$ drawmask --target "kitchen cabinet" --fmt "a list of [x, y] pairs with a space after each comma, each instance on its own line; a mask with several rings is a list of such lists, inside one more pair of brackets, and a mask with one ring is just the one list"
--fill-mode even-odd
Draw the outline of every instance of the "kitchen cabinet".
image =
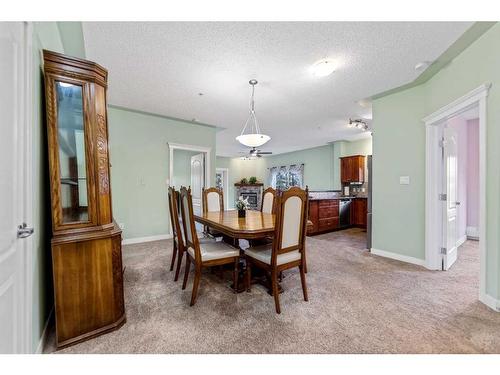
[[353, 156], [341, 157], [341, 183], [364, 183], [365, 168], [366, 162], [366, 157], [361, 155], [355, 155]]
[[356, 198], [352, 200], [351, 209], [351, 225], [363, 228], [366, 228], [367, 224], [367, 198]]
[[322, 200], [311, 200], [309, 203], [309, 219], [313, 225], [307, 234], [314, 234], [328, 231], [336, 229], [339, 227], [339, 203], [338, 199], [326, 199]]

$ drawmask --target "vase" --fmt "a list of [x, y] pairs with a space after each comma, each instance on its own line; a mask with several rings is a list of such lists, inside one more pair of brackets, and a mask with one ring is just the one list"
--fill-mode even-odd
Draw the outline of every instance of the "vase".
[[243, 218], [246, 217], [246, 210], [238, 210], [238, 216], [239, 218]]

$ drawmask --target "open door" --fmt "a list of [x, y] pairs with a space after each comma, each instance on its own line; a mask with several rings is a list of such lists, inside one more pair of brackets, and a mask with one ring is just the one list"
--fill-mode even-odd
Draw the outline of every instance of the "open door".
[[[205, 168], [204, 153], [200, 153], [192, 156], [191, 159], [191, 188], [193, 207], [193, 213], [196, 215], [200, 215], [202, 212], [202, 190], [205, 186]], [[200, 231], [202, 230], [202, 226], [197, 223], [197, 230]]]
[[28, 238], [34, 230], [22, 222], [27, 219], [27, 207], [31, 192], [28, 185], [28, 174], [25, 148], [32, 146], [25, 132], [27, 111], [23, 99], [23, 84], [25, 79], [24, 50], [25, 37], [27, 33], [26, 25], [21, 22], [0, 23], [0, 80], [2, 84], [0, 88], [0, 230], [0, 354], [21, 353], [31, 352], [31, 332], [28, 332], [28, 321], [31, 317], [31, 307], [26, 299], [29, 289], [27, 273], [32, 271], [28, 266]]
[[443, 186], [445, 190], [445, 194], [443, 194], [443, 245], [441, 251], [443, 258], [443, 270], [448, 270], [457, 259], [457, 235], [458, 231], [457, 224], [457, 198], [458, 176], [457, 147], [457, 133], [455, 129], [446, 126], [443, 130], [443, 162], [444, 182]]

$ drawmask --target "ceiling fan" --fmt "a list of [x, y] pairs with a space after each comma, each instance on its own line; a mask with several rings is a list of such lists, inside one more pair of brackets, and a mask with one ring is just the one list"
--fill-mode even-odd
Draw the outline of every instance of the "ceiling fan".
[[268, 155], [273, 153], [268, 151], [262, 151], [255, 148], [257, 147], [253, 147], [247, 152], [240, 152], [241, 154], [245, 154], [244, 158], [248, 158], [248, 159], [257, 157], [259, 158], [263, 156], [261, 155]]

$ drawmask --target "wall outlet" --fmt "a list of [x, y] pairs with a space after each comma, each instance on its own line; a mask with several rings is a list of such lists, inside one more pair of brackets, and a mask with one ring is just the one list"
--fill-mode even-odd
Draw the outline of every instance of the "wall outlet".
[[125, 224], [123, 223], [119, 223], [119, 228], [122, 230], [126, 229], [125, 228]]
[[409, 185], [410, 183], [410, 177], [408, 176], [400, 176], [400, 185]]

